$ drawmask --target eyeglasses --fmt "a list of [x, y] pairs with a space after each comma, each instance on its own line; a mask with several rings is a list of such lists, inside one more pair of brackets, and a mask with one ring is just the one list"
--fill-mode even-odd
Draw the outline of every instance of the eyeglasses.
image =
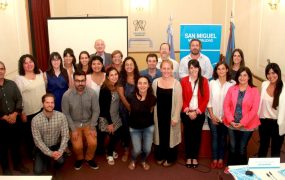
[[85, 83], [87, 81], [85, 80], [74, 80], [74, 82], [79, 83]]

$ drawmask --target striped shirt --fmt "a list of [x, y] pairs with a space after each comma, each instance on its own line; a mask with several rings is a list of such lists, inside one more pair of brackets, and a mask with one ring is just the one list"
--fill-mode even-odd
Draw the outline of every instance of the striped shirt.
[[52, 117], [48, 118], [43, 112], [41, 112], [35, 116], [32, 120], [32, 126], [31, 124], [33, 138], [36, 146], [47, 156], [51, 156], [53, 151], [50, 150], [50, 147], [56, 145], [60, 143], [60, 147], [58, 151], [62, 154], [67, 146], [67, 143], [69, 139], [69, 132], [67, 120], [64, 114], [60, 112], [56, 111], [53, 111], [53, 113]]

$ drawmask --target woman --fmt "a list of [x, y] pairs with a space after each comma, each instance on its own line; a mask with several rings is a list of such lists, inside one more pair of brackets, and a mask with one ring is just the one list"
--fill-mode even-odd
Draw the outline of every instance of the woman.
[[[253, 132], [260, 124], [259, 118], [257, 113], [260, 99], [260, 96], [257, 88], [253, 84], [252, 73], [248, 67], [241, 67], [237, 72], [235, 77], [236, 85], [229, 88], [224, 101], [224, 115], [223, 119], [224, 123], [228, 128], [228, 131], [230, 143], [230, 148], [228, 161], [228, 165], [243, 165], [247, 164], [247, 144], [251, 137]], [[228, 174], [228, 167], [226, 167], [224, 172]]]
[[122, 63], [123, 54], [122, 53], [120, 50], [117, 50], [113, 51], [111, 55], [112, 61], [112, 63], [106, 67], [106, 70], [111, 67], [112, 67], [116, 68], [119, 72], [121, 71]]
[[79, 63], [77, 67], [78, 67], [77, 69], [81, 71], [85, 72], [85, 74], [89, 73], [90, 69], [88, 68], [90, 68], [89, 64], [89, 60], [90, 56], [88, 52], [86, 51], [81, 51], [79, 55]]
[[258, 153], [258, 157], [266, 157], [267, 155], [269, 145], [271, 139], [271, 157], [280, 157], [280, 151], [284, 140], [284, 136], [285, 132], [283, 131], [285, 127], [284, 109], [279, 108], [282, 103], [284, 104], [284, 96], [285, 92], [282, 79], [280, 67], [275, 63], [271, 63], [266, 66], [265, 73], [267, 80], [262, 83], [261, 94], [261, 99], [259, 107], [259, 115], [261, 123], [259, 127], [260, 145]]
[[117, 153], [114, 151], [116, 143], [118, 139], [119, 128], [121, 127], [122, 123], [119, 114], [119, 103], [120, 101], [119, 96], [117, 90], [117, 84], [119, 77], [119, 73], [115, 68], [111, 67], [107, 70], [106, 74], [106, 78], [102, 86], [101, 87], [99, 99], [100, 109], [99, 126], [98, 130], [99, 129], [98, 133], [100, 134], [100, 138], [98, 138], [98, 144], [101, 144], [102, 147], [104, 147], [104, 140], [107, 135], [109, 138], [109, 142], [107, 146], [107, 161], [109, 165], [114, 165], [115, 163], [114, 158], [117, 158]]
[[237, 73], [237, 72], [240, 68], [245, 66], [244, 55], [242, 50], [240, 49], [234, 49], [231, 56], [230, 63], [230, 69], [231, 79], [233, 79], [234, 80]]
[[130, 141], [129, 126], [129, 111], [131, 110], [130, 105], [126, 98], [127, 97], [133, 93], [135, 88], [135, 82], [138, 80], [139, 76], [139, 72], [137, 64], [134, 58], [129, 56], [124, 59], [124, 60], [120, 74], [120, 78], [118, 87], [118, 91], [120, 98], [121, 101], [120, 106], [120, 115], [122, 119], [122, 143], [125, 150], [121, 161], [126, 162], [128, 158], [129, 150], [128, 151]]
[[89, 62], [88, 66], [90, 67], [90, 74], [87, 74], [86, 77], [86, 85], [91, 88], [94, 89], [98, 97], [99, 97], [100, 88], [103, 83], [105, 80], [105, 69], [103, 64], [103, 60], [102, 57], [98, 56], [92, 56], [92, 57]]
[[189, 75], [181, 79], [182, 92], [183, 98], [183, 103], [182, 112], [181, 116], [184, 127], [185, 152], [186, 156], [186, 168], [197, 168], [199, 164], [197, 158], [198, 160], [198, 155], [200, 147], [201, 139], [202, 128], [205, 120], [205, 112], [209, 98], [209, 89], [208, 80], [201, 75], [201, 68], [198, 60], [193, 59], [188, 62]]
[[23, 122], [25, 122], [25, 126], [24, 129], [27, 142], [28, 153], [30, 158], [34, 158], [32, 156], [34, 145], [31, 129], [31, 124], [32, 118], [36, 115], [41, 111], [42, 107], [41, 97], [46, 93], [45, 82], [42, 74], [38, 67], [37, 61], [35, 60], [33, 56], [29, 54], [25, 54], [20, 57], [18, 64], [18, 70], [19, 76], [17, 76], [15, 81], [21, 93], [23, 100], [23, 110], [21, 116]]
[[69, 87], [69, 77], [66, 69], [63, 68], [62, 58], [58, 52], [52, 52], [49, 58], [47, 71], [44, 73], [44, 77], [47, 87], [47, 92], [52, 93], [55, 97], [55, 106], [54, 110], [61, 111], [61, 103], [62, 97], [64, 93]]
[[66, 70], [67, 70], [70, 82], [69, 80], [69, 87], [73, 87], [73, 73], [75, 72], [76, 68], [76, 60], [73, 50], [71, 48], [67, 48], [64, 50], [63, 57], [64, 61], [63, 65]]
[[207, 106], [208, 112], [207, 117], [208, 115], [208, 123], [211, 131], [212, 139], [212, 158], [213, 160], [211, 164], [211, 168], [224, 168], [224, 158], [226, 141], [227, 129], [222, 120], [223, 114], [224, 116], [223, 107], [224, 99], [229, 88], [235, 84], [235, 83], [231, 78], [228, 65], [223, 61], [219, 61], [216, 65], [214, 69], [213, 78], [209, 84], [210, 96], [209, 101]]
[[133, 148], [132, 150], [131, 161], [128, 167], [130, 170], [134, 170], [136, 166], [136, 161], [138, 156], [141, 155], [141, 164], [144, 170], [150, 170], [150, 165], [146, 161], [150, 153], [153, 140], [154, 125], [153, 118], [153, 109], [156, 103], [156, 98], [153, 94], [153, 90], [152, 89], [150, 80], [145, 76], [141, 76], [136, 83], [136, 85], [134, 93], [127, 97], [131, 107], [130, 116], [130, 132]]
[[157, 103], [154, 109], [154, 121], [155, 127], [154, 134], [155, 154], [155, 158], [158, 164], [167, 167], [172, 165], [177, 159], [178, 149], [178, 145], [181, 141], [181, 132], [180, 115], [182, 104], [182, 91], [180, 83], [173, 76], [173, 63], [169, 60], [163, 60], [160, 67], [161, 69], [162, 77], [155, 79], [152, 84], [154, 94], [157, 98]]

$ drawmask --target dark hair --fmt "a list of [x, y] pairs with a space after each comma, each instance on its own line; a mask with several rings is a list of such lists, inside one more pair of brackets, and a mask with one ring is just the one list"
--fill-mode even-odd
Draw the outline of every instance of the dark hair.
[[277, 83], [276, 81], [276, 86], [274, 90], [274, 94], [272, 108], [277, 109], [277, 108], [279, 104], [279, 97], [282, 91], [283, 85], [282, 77], [281, 74], [281, 70], [278, 64], [274, 63], [270, 63], [266, 66], [265, 71], [265, 75], [267, 79], [267, 75], [268, 75], [270, 70], [272, 69], [274, 73], [276, 73], [278, 76]]
[[242, 50], [237, 48], [238, 49], [234, 49], [231, 55], [229, 67], [230, 67], [231, 70], [234, 64], [233, 57], [234, 57], [234, 53], [237, 52], [240, 54], [241, 58], [240, 67], [244, 67], [245, 66], [244, 55], [243, 51]]
[[0, 60], [0, 65], [1, 63], [5, 70], [6, 70], [5, 64], [1, 61]]
[[102, 85], [102, 88], [106, 88], [105, 87], [112, 91], [116, 89], [118, 82], [116, 83], [115, 84], [113, 88], [112, 86], [109, 79], [108, 80], [107, 76], [108, 78], [111, 71], [116, 71], [118, 75], [118, 81], [119, 79], [119, 71], [115, 68], [111, 66], [112, 67], [109, 67], [106, 71], [106, 76], [105, 80]]
[[171, 47], [169, 43], [162, 43], [160, 46], [160, 50], [163, 45], [168, 45], [169, 49], [170, 52]]
[[146, 76], [141, 76], [136, 80], [135, 85], [134, 94], [136, 98], [136, 95], [140, 97], [140, 99], [142, 98], [141, 93], [140, 95], [139, 90], [137, 86], [138, 85], [138, 81], [142, 78], [146, 79], [148, 82], [149, 86], [147, 90], [147, 94], [145, 100], [147, 107], [151, 108], [153, 106], [153, 102], [156, 101], [156, 98], [153, 93], [153, 89], [152, 88], [150, 79]]
[[202, 96], [204, 96], [203, 80], [203, 76], [201, 74], [201, 68], [198, 60], [194, 59], [193, 59], [189, 61], [188, 64], [188, 69], [190, 69], [191, 65], [194, 67], [199, 69], [198, 73], [198, 77], [196, 81], [193, 83], [195, 83], [195, 87], [196, 85], [198, 80], [199, 84], [199, 89], [201, 93]]
[[86, 73], [84, 71], [80, 70], [76, 70], [73, 74], [73, 78], [75, 81], [75, 76], [85, 76], [85, 80], [86, 78]]
[[67, 71], [64, 67], [63, 69], [63, 64], [62, 59], [59, 53], [57, 52], [52, 52], [50, 55], [48, 62], [48, 68], [46, 72], [47, 74], [51, 76], [55, 76], [55, 74], [51, 61], [55, 58], [61, 59], [60, 60], [60, 73], [62, 74], [64, 78], [67, 82], [67, 84], [69, 84], [69, 80]]
[[156, 60], [157, 63], [158, 61], [158, 56], [157, 55], [153, 53], [149, 53], [146, 58], [146, 62], [148, 62], [148, 58], [150, 57], [154, 57]]
[[127, 73], [125, 69], [125, 65], [128, 60], [131, 60], [134, 64], [134, 72], [133, 70], [134, 76], [134, 81], [136, 82], [138, 80], [139, 76], [140, 76], [138, 67], [136, 62], [134, 58], [130, 56], [127, 56], [124, 60], [122, 66], [122, 68], [120, 72], [120, 80], [121, 86], [123, 86], [124, 87], [127, 82]]
[[72, 63], [73, 67], [76, 68], [76, 59], [74, 53], [74, 51], [70, 48], [66, 48], [63, 53], [63, 57], [66, 57], [68, 54], [73, 58]]
[[27, 58], [31, 59], [34, 63], [34, 73], [36, 74], [40, 74], [40, 70], [39, 70], [37, 62], [33, 56], [29, 54], [25, 54], [21, 56], [18, 62], [18, 71], [19, 75], [25, 76], [23, 75], [25, 75], [25, 71], [24, 70], [23, 65], [26, 59]]
[[94, 55], [96, 56], [92, 56], [88, 63], [89, 70], [88, 73], [93, 73], [92, 65], [93, 61], [97, 61], [96, 60], [100, 62], [102, 65], [102, 67], [101, 72], [105, 72], [105, 68], [103, 62], [103, 58], [100, 56]]
[[214, 68], [213, 75], [213, 79], [215, 80], [219, 78], [217, 72], [217, 70], [220, 65], [224, 65], [228, 71], [226, 74], [226, 81], [231, 81], [231, 76], [230, 72], [229, 67], [225, 61], [219, 61]]
[[246, 67], [241, 67], [237, 72], [236, 76], [235, 77], [236, 84], [239, 85], [239, 81], [238, 80], [241, 73], [245, 71], [249, 77], [248, 84], [250, 87], [255, 87], [255, 85], [253, 83], [252, 73], [250, 69], [249, 68], [245, 66]]
[[46, 94], [42, 96], [42, 103], [44, 103], [46, 98], [48, 97], [52, 97], [54, 100], [55, 102], [55, 96], [51, 93], [46, 93]]
[[119, 50], [114, 50], [111, 55], [112, 59], [114, 55], [119, 54], [120, 54], [121, 58], [123, 58], [123, 55], [121, 51]]
[[189, 42], [189, 48], [191, 46], [192, 42], [197, 41], [202, 49], [202, 42], [198, 39], [194, 38], [190, 40], [192, 41]]
[[[78, 69], [82, 71], [83, 66], [80, 60], [80, 58], [82, 54], [86, 54], [88, 57], [88, 59], [90, 59], [90, 56], [88, 52], [86, 51], [81, 51], [79, 55], [79, 58]], [[88, 66], [87, 73], [91, 72], [90, 71], [89, 61], [88, 62]]]

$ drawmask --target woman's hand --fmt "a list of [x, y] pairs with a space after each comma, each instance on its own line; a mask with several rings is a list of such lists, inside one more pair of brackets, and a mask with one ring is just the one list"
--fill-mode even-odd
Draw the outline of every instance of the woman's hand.
[[190, 111], [189, 113], [188, 111], [188, 115], [191, 120], [192, 120], [196, 119], [197, 115], [198, 114], [194, 111]]
[[114, 134], [114, 126], [115, 125], [111, 124], [107, 126], [107, 130], [110, 134]]

